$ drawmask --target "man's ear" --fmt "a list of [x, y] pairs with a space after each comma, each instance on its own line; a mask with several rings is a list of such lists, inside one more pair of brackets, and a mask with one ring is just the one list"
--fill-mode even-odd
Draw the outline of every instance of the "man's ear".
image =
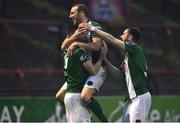
[[85, 15], [83, 11], [81, 11], [79, 12], [80, 16]]
[[133, 36], [132, 35], [128, 35], [128, 40], [133, 40]]

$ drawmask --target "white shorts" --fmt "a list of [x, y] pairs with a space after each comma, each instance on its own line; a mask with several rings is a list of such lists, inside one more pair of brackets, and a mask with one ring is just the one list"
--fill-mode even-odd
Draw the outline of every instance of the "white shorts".
[[100, 88], [104, 82], [106, 78], [106, 72], [105, 67], [100, 67], [100, 68], [97, 74], [95, 75], [89, 76], [86, 81], [84, 87], [87, 87], [95, 89], [97, 91], [99, 91]]
[[84, 123], [82, 122], [86, 123], [91, 121], [91, 115], [88, 109], [87, 108], [82, 102], [80, 98], [80, 93], [66, 93], [64, 100], [65, 107], [66, 111], [67, 122], [74, 123], [79, 123], [81, 122]]
[[125, 103], [124, 107], [123, 108], [123, 114], [121, 120], [121, 122], [136, 122], [136, 120], [141, 120], [141, 122], [149, 121], [148, 120], [148, 115], [151, 105], [151, 96], [149, 92], [146, 93], [141, 95], [140, 95], [132, 99]]
[[[96, 75], [92, 75], [88, 77], [84, 85], [84, 87], [87, 87], [95, 89], [97, 91], [99, 91], [99, 89], [102, 85], [104, 82], [106, 78], [106, 71], [105, 67], [100, 67], [100, 68], [97, 74]], [[66, 90], [67, 88], [67, 82], [65, 82], [61, 88], [61, 89]]]

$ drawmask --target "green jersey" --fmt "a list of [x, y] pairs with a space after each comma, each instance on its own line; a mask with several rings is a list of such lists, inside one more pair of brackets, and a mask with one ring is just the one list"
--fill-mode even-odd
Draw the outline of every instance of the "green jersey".
[[[90, 52], [92, 53], [91, 57], [92, 55], [92, 63], [95, 64], [98, 60], [99, 56], [99, 52], [95, 51]], [[87, 36], [87, 42], [92, 42], [92, 38], [99, 38], [96, 34], [90, 31]], [[103, 29], [102, 28], [99, 23], [95, 22], [96, 21], [89, 20], [88, 23], [95, 27], [99, 29]], [[84, 40], [83, 41], [84, 43]]]
[[64, 50], [64, 73], [66, 81], [68, 86], [67, 87], [67, 92], [79, 92], [77, 93], [81, 92], [82, 89], [86, 80], [89, 75], [88, 73], [83, 66], [83, 62], [85, 62], [89, 60], [90, 59], [86, 52], [82, 49], [78, 47], [77, 48], [73, 50], [73, 52], [72, 56], [68, 56], [66, 50]]
[[[89, 20], [88, 23], [95, 27], [99, 29], [103, 29], [102, 28], [99, 23], [95, 22], [96, 21]], [[91, 38], [99, 38], [96, 34], [96, 33], [89, 32], [88, 37]]]
[[125, 42], [125, 58], [123, 64], [124, 80], [126, 83], [126, 99], [133, 98], [137, 96], [145, 93], [148, 92], [147, 74], [147, 66], [145, 58], [143, 49], [133, 42]]

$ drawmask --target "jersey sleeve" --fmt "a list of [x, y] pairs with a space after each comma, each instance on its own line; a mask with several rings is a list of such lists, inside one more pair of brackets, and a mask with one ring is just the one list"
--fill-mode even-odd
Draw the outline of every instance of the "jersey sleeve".
[[[91, 24], [93, 26], [99, 29], [102, 29], [101, 25], [98, 23], [93, 21]], [[92, 33], [91, 36], [93, 38], [100, 38], [94, 33]]]
[[131, 54], [135, 53], [138, 49], [136, 44], [133, 42], [125, 42], [125, 52], [127, 52]]
[[81, 63], [85, 62], [91, 59], [90, 58], [90, 57], [87, 53], [87, 52], [80, 48], [79, 48], [75, 50], [74, 53], [74, 54]]

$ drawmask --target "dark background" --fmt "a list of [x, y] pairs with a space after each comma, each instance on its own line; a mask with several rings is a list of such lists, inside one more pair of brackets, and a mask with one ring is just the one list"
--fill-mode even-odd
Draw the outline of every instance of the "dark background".
[[[51, 96], [53, 97], [64, 82], [63, 71], [63, 58], [62, 53], [58, 47], [61, 44], [65, 37], [65, 29], [71, 22], [68, 17], [71, 6], [75, 3], [85, 3], [89, 8], [90, 16], [98, 21], [106, 31], [118, 38], [124, 29], [129, 26], [139, 26], [142, 32], [140, 41], [138, 43], [144, 48], [148, 64], [150, 77], [149, 78], [150, 88], [153, 95], [180, 95], [180, 35], [180, 25], [179, 27], [180, 18], [179, 14], [180, 10], [180, 0], [109, 0], [105, 0], [108, 4], [100, 0], [21, 0], [0, 0], [0, 97], [25, 96], [33, 97], [36, 96]], [[107, 96], [110, 95], [123, 95], [124, 93], [123, 87], [121, 79], [114, 79], [108, 74], [106, 81], [97, 95]], [[122, 60], [123, 55], [121, 51], [110, 45], [108, 45], [109, 48], [108, 57], [113, 64], [119, 67], [123, 59]], [[101, 9], [100, 13], [97, 17], [96, 15], [99, 11], [95, 11], [94, 5], [95, 6], [99, 4], [102, 4], [103, 9]], [[113, 12], [108, 9], [108, 5], [114, 5], [117, 13]]]

